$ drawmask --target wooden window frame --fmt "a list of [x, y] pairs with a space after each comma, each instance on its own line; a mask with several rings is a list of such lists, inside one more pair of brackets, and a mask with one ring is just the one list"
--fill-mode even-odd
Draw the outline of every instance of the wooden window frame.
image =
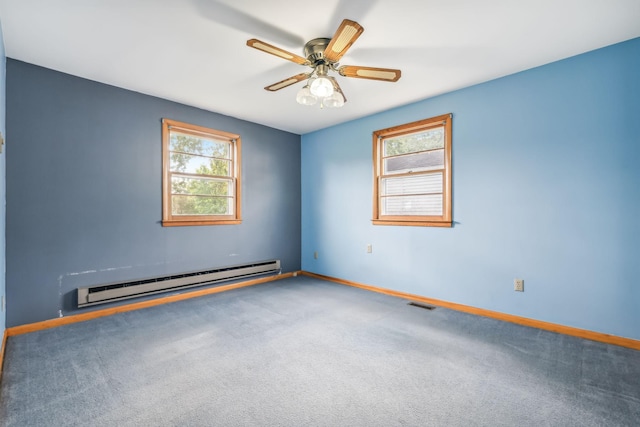
[[[163, 173], [162, 184], [163, 188], [162, 207], [162, 226], [191, 226], [214, 225], [224, 225], [241, 224], [241, 139], [239, 135], [204, 127], [164, 118], [162, 122], [162, 167]], [[170, 136], [172, 128], [184, 134], [188, 134], [199, 137], [209, 137], [213, 139], [227, 141], [231, 143], [232, 178], [234, 182], [234, 193], [233, 197], [234, 211], [233, 215], [173, 215], [172, 210], [170, 156]]]
[[[452, 113], [372, 132], [373, 134], [373, 173], [374, 177], [373, 188], [373, 215], [372, 224], [377, 225], [452, 227], [452, 189], [451, 153], [452, 141], [451, 133], [452, 125]], [[381, 205], [380, 183], [383, 176], [383, 165], [382, 146], [385, 139], [424, 131], [444, 126], [445, 131], [443, 181], [443, 198], [442, 215], [436, 216], [402, 215], [381, 215]]]

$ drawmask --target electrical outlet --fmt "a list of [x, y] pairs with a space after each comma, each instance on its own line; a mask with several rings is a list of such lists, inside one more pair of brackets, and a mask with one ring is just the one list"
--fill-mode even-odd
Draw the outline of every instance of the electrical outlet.
[[318, 259], [318, 253], [316, 250], [314, 253], [314, 259]]
[[368, 244], [366, 249], [367, 253], [372, 253], [372, 245], [370, 244]]
[[520, 292], [524, 292], [524, 280], [522, 279], [514, 279], [514, 290]]

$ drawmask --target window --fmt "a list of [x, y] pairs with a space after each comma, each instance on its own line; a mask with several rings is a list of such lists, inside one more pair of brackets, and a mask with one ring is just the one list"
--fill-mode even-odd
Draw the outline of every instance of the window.
[[374, 192], [373, 225], [397, 225], [451, 227], [452, 222], [451, 193], [451, 114], [450, 114], [373, 132]]
[[166, 119], [162, 120], [163, 152], [163, 226], [209, 225], [224, 224], [239, 224], [241, 220], [240, 198], [241, 200], [240, 164], [241, 141], [238, 135]]

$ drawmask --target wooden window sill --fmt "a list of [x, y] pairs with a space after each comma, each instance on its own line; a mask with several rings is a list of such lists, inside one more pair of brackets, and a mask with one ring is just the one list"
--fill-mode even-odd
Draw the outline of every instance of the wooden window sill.
[[185, 226], [192, 226], [215, 225], [230, 225], [241, 224], [243, 220], [207, 220], [195, 221], [173, 220], [162, 220], [162, 227]]
[[373, 225], [379, 225], [402, 226], [413, 226], [436, 227], [452, 227], [452, 222], [450, 221], [439, 222], [431, 221], [408, 221], [386, 220], [379, 220], [373, 219], [372, 222]]

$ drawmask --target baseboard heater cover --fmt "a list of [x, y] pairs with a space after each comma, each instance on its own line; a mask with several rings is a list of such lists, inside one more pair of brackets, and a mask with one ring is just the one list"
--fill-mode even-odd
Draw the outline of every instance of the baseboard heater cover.
[[169, 291], [183, 289], [253, 276], [267, 274], [277, 274], [281, 272], [280, 259], [225, 267], [208, 270], [190, 272], [166, 276], [106, 284], [77, 288], [77, 304], [79, 308], [83, 307]]

